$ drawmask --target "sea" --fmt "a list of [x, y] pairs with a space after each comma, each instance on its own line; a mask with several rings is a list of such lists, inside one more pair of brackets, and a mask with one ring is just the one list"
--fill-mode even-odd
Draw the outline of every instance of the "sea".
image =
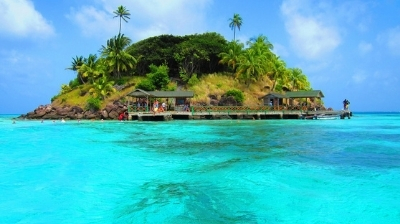
[[66, 122], [45, 120], [17, 120], [13, 123], [13, 118], [19, 115], [0, 115], [0, 223], [179, 223], [372, 223], [400, 223], [400, 113], [355, 113], [350, 119], [321, 120], [176, 120], [159, 122], [67, 120]]

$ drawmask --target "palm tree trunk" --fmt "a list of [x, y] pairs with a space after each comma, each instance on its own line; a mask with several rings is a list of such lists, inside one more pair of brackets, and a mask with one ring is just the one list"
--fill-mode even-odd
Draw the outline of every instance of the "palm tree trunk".
[[121, 24], [122, 20], [121, 22], [122, 17], [120, 17], [120, 22], [119, 31], [119, 35], [121, 32]]
[[84, 84], [86, 83], [84, 81], [81, 74], [78, 74], [79, 77], [83, 85]]
[[273, 92], [275, 88], [276, 84], [276, 80], [274, 80], [274, 82], [273, 86], [271, 90]]

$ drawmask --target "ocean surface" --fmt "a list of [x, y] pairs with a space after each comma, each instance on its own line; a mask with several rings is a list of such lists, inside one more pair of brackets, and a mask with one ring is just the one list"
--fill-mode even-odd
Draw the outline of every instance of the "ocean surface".
[[337, 120], [219, 120], [148, 122], [88, 121], [45, 122], [17, 120], [14, 125], [11, 118], [18, 115], [0, 115], [0, 223], [209, 223], [400, 223], [400, 113], [355, 113], [351, 119]]

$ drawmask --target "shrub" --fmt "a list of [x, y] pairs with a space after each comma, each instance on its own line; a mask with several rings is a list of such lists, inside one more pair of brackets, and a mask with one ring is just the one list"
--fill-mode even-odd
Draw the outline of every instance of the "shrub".
[[199, 83], [199, 79], [197, 78], [197, 74], [193, 74], [192, 76], [188, 81], [189, 86], [193, 86]]
[[228, 90], [225, 95], [227, 96], [231, 96], [234, 97], [235, 100], [239, 103], [243, 103], [244, 101], [244, 95], [242, 91], [234, 89], [230, 90]]
[[115, 84], [118, 85], [124, 85], [129, 81], [129, 77], [122, 77], [120, 78], [116, 80], [115, 79]]
[[143, 80], [139, 83], [138, 84], [136, 87], [137, 89], [141, 89], [147, 91], [152, 91], [156, 89], [154, 88], [156, 88], [151, 80], [147, 79]]
[[52, 102], [58, 98], [59, 96], [60, 95], [56, 95], [51, 98], [51, 102]]
[[153, 63], [150, 67], [151, 72], [148, 74], [147, 75], [148, 77], [156, 88], [157, 89], [165, 89], [168, 84], [170, 81], [168, 74], [169, 70], [168, 66], [166, 65], [155, 66]]
[[70, 81], [69, 83], [69, 87], [72, 89], [73, 89], [79, 86], [80, 84], [79, 80], [76, 78], [75, 79]]
[[180, 70], [179, 76], [180, 74], [180, 78], [183, 80], [181, 81], [188, 82], [189, 78], [190, 78], [189, 75], [188, 76], [185, 72], [181, 71]]
[[168, 85], [167, 87], [167, 91], [175, 91], [177, 88], [177, 86], [175, 85]]
[[85, 109], [87, 110], [91, 110], [98, 111], [100, 109], [101, 105], [101, 100], [98, 98], [94, 98], [92, 97], [88, 99], [87, 102]]
[[64, 94], [70, 92], [72, 90], [70, 86], [65, 84], [62, 84], [61, 87], [61, 92], [59, 93]]

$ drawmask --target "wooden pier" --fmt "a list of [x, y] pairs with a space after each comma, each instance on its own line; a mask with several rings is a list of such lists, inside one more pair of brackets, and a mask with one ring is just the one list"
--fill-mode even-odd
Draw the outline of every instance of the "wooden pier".
[[149, 121], [159, 121], [182, 120], [224, 120], [233, 119], [244, 120], [249, 119], [256, 120], [279, 119], [306, 119], [323, 115], [337, 116], [339, 118], [343, 119], [347, 116], [350, 120], [351, 112], [347, 111], [302, 111], [298, 110], [288, 111], [283, 110], [279, 111], [193, 111], [193, 110], [189, 112], [185, 111], [167, 111], [158, 113], [146, 112], [129, 112], [128, 120]]

